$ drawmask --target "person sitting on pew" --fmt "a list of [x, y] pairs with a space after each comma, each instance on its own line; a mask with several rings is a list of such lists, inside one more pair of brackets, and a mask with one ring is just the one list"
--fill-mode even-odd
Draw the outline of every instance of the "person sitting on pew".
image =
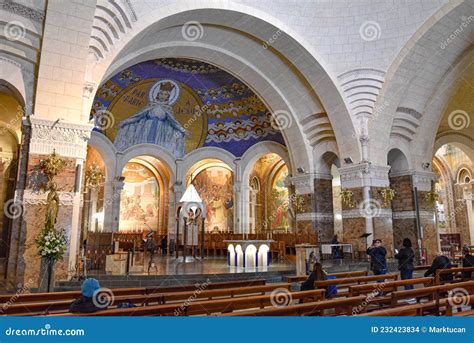
[[[308, 277], [301, 285], [300, 291], [313, 290], [315, 289], [315, 281], [321, 281], [330, 279], [334, 279], [335, 277], [328, 276], [324, 270], [321, 263], [317, 262], [314, 265], [313, 270]], [[325, 298], [330, 298], [332, 295], [337, 294], [337, 289], [335, 285], [330, 286], [325, 288], [326, 292], [325, 293]], [[301, 298], [300, 303], [304, 302]]]
[[[464, 256], [462, 262], [462, 266], [465, 267], [474, 267], [474, 256], [470, 254], [470, 250], [469, 246], [465, 245], [463, 248], [463, 252]], [[463, 279], [471, 279], [472, 273], [471, 271], [464, 271], [463, 274]]]
[[94, 297], [100, 289], [99, 281], [94, 278], [87, 278], [83, 283], [81, 287], [81, 296], [77, 299], [72, 302], [69, 309], [69, 312], [74, 313], [91, 313], [105, 308], [100, 308], [96, 306], [96, 302], [94, 301]]
[[[432, 264], [429, 269], [425, 272], [424, 276], [427, 277], [431, 275], [436, 276], [437, 270], [440, 269], [447, 269], [452, 267], [451, 262], [447, 256], [446, 256], [441, 252], [439, 252], [436, 257], [433, 261]], [[452, 281], [454, 276], [450, 273], [440, 274], [440, 281]]]
[[[414, 263], [413, 265], [415, 253], [412, 248], [412, 244], [410, 238], [405, 238], [403, 241], [403, 246], [400, 250], [395, 256], [398, 261], [398, 268], [400, 271], [400, 275], [402, 280], [412, 279], [413, 277]], [[414, 285], [405, 285], [405, 290], [414, 289]]]
[[[382, 242], [379, 238], [372, 241], [372, 245], [368, 248], [366, 252], [371, 258], [371, 269], [374, 275], [383, 275], [387, 273], [387, 267], [386, 258], [387, 250], [382, 246]], [[383, 280], [379, 280], [376, 282], [383, 282]]]

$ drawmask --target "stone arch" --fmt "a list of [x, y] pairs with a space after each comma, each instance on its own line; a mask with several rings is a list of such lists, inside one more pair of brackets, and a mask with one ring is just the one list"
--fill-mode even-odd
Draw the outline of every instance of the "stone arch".
[[143, 156], [149, 156], [157, 159], [163, 163], [167, 167], [170, 174], [170, 184], [174, 183], [176, 179], [176, 172], [175, 157], [169, 152], [165, 149], [157, 145], [151, 144], [140, 144], [133, 146], [118, 154], [117, 161], [116, 176], [120, 176], [124, 167], [127, 162], [136, 157]]
[[[340, 92], [333, 78], [322, 64], [322, 60], [307, 43], [287, 26], [263, 12], [257, 15], [258, 10], [232, 3], [218, 4], [213, 2], [197, 4], [190, 2], [184, 6], [190, 10], [183, 12], [174, 6], [163, 7], [158, 11], [149, 11], [149, 20], [144, 19], [139, 22], [135, 29], [116, 46], [111, 53], [88, 71], [89, 78], [94, 84], [99, 84], [125, 66], [132, 60], [136, 63], [150, 58], [165, 57], [182, 57], [199, 59], [218, 66], [232, 74], [237, 75], [262, 98], [273, 112], [282, 111], [289, 113], [295, 125], [284, 136], [293, 140], [289, 149], [300, 152], [292, 155], [298, 165], [304, 163], [307, 170], [312, 168], [311, 148], [301, 122], [306, 119], [312, 122], [312, 116], [325, 110], [328, 114], [330, 121], [341, 123], [341, 127], [336, 132], [336, 138], [343, 153], [360, 158], [359, 143], [347, 137], [355, 137], [353, 123]], [[183, 39], [181, 27], [176, 24], [185, 23], [190, 16], [204, 24], [205, 33], [199, 41], [187, 41]], [[222, 48], [222, 34], [224, 30], [227, 35], [236, 35], [231, 48]], [[263, 43], [277, 31], [279, 37], [270, 45], [262, 49]], [[154, 37], [155, 41], [137, 46], [136, 42], [150, 36]], [[253, 43], [252, 49], [240, 49], [244, 43]], [[219, 37], [219, 46], [212, 42]], [[277, 78], [281, 81], [277, 84], [271, 81]], [[287, 68], [291, 64], [296, 68]], [[265, 68], [260, 61], [265, 61]], [[160, 31], [164, 34], [153, 34]], [[281, 78], [282, 70], [285, 75]]]
[[27, 114], [31, 114], [31, 105], [26, 107], [26, 104], [31, 104], [33, 95], [28, 87], [30, 75], [25, 72], [21, 65], [17, 62], [9, 59], [5, 57], [0, 57], [0, 89], [6, 87], [11, 94], [20, 104], [24, 108], [29, 107]]
[[[420, 161], [426, 158], [422, 152], [430, 150], [429, 158], [431, 158], [435, 133], [429, 124], [434, 121], [439, 122], [439, 118], [433, 118], [428, 108], [437, 101], [433, 95], [456, 61], [471, 44], [469, 39], [465, 39], [473, 29], [472, 25], [466, 25], [461, 36], [456, 37], [458, 43], [450, 43], [449, 50], [443, 45], [446, 41], [441, 41], [441, 46], [432, 43], [439, 42], [441, 37], [449, 38], [446, 33], [455, 32], [461, 24], [459, 20], [467, 13], [472, 13], [472, 4], [466, 1], [455, 1], [447, 3], [427, 20], [408, 41], [391, 64], [386, 74], [386, 81], [380, 92], [375, 109], [375, 113], [384, 114], [376, 116], [369, 123], [369, 132], [377, 132], [377, 136], [370, 144], [370, 155], [373, 162], [378, 163], [383, 163], [390, 145], [393, 145], [391, 135], [396, 135], [392, 129], [395, 119], [406, 119], [408, 114], [409, 121], [414, 123], [415, 128], [410, 136], [405, 138], [415, 150], [411, 155], [413, 161]], [[465, 19], [469, 20], [474, 19], [471, 15]]]
[[290, 175], [293, 169], [290, 163], [287, 149], [279, 143], [267, 141], [263, 141], [256, 144], [247, 150], [242, 157], [240, 161], [240, 165], [242, 170], [241, 175], [241, 180], [243, 184], [249, 184], [249, 177], [252, 170], [256, 161], [262, 156], [270, 153], [274, 153], [278, 155], [283, 159], [289, 170]]
[[104, 162], [105, 167], [106, 179], [107, 181], [111, 181], [115, 176], [117, 176], [115, 171], [117, 166], [117, 152], [114, 146], [106, 136], [102, 134], [95, 131], [92, 131], [88, 144], [93, 147], [98, 151]]
[[203, 147], [192, 151], [184, 156], [183, 161], [180, 167], [181, 175], [177, 175], [177, 180], [182, 180], [183, 184], [185, 184], [185, 179], [188, 174], [195, 165], [200, 161], [207, 159], [214, 159], [219, 160], [226, 164], [231, 168], [234, 175], [236, 171], [235, 166], [235, 156], [231, 153], [223, 149], [216, 147]]
[[473, 179], [472, 176], [471, 170], [466, 166], [465, 165], [460, 167], [456, 174], [456, 182], [459, 184], [468, 183]]
[[410, 169], [408, 160], [404, 152], [401, 150], [397, 148], [393, 148], [388, 152], [387, 157], [387, 164], [391, 166], [390, 173], [399, 173], [408, 171]]

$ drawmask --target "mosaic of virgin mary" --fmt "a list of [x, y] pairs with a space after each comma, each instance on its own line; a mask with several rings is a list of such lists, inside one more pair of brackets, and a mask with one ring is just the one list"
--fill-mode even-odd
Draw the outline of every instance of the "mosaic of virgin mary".
[[178, 99], [180, 94], [180, 89], [178, 83], [167, 79], [159, 81], [152, 86], [149, 93], [149, 105], [139, 111], [134, 115], [118, 124], [118, 132], [114, 143], [117, 149], [122, 151], [133, 145], [144, 143], [148, 143], [160, 145], [168, 150], [177, 157], [184, 157], [185, 139], [189, 134], [174, 117], [172, 106]]

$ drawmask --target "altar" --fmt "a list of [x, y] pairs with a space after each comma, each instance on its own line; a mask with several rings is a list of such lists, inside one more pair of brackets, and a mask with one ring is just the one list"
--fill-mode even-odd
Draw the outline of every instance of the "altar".
[[224, 240], [227, 246], [228, 265], [231, 266], [247, 268], [267, 266], [270, 264], [270, 244], [275, 241], [271, 240]]

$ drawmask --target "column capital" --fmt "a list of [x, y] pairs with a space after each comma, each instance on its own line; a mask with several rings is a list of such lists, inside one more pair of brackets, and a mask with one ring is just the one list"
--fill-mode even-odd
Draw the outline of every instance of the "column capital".
[[370, 163], [361, 163], [353, 165], [347, 165], [337, 169], [341, 176], [341, 183], [342, 187], [346, 188], [371, 187], [385, 187], [389, 186], [389, 181], [388, 174], [391, 166], [380, 166], [374, 165]]
[[34, 116], [29, 116], [23, 120], [23, 125], [31, 127], [31, 138], [29, 150], [29, 154], [49, 155], [55, 150], [60, 156], [85, 159], [87, 152], [87, 145], [93, 128], [92, 124], [68, 122], [60, 119], [53, 121], [46, 119], [34, 118]]
[[295, 186], [296, 192], [302, 194], [307, 194], [314, 193], [314, 180], [319, 179], [332, 180], [332, 175], [324, 173], [305, 173], [307, 174], [302, 174], [294, 176], [288, 176], [285, 180], [285, 186], [289, 187], [291, 185]]
[[409, 170], [411, 171], [406, 171], [394, 173], [390, 173], [390, 177], [408, 176], [412, 177], [412, 184], [413, 188], [416, 187], [420, 191], [431, 191], [432, 187], [432, 181], [436, 181], [438, 179], [437, 175], [433, 172], [429, 171], [421, 171]]

